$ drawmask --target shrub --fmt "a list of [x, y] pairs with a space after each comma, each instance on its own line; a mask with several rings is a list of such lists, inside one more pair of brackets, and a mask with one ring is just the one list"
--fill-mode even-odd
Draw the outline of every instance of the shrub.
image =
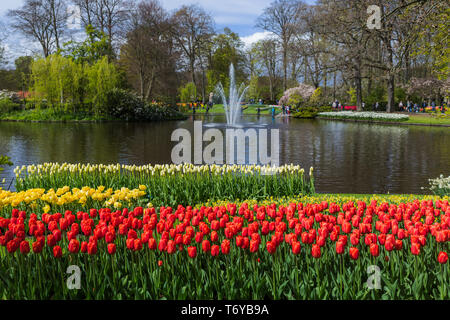
[[194, 101], [197, 97], [197, 89], [194, 83], [192, 82], [188, 82], [184, 87], [180, 87], [179, 90], [180, 94], [180, 98], [181, 102], [185, 103]]
[[6, 156], [0, 156], [0, 168], [0, 172], [4, 170], [3, 169], [1, 166], [4, 165], [12, 166], [13, 164], [10, 160], [10, 158]]
[[105, 107], [109, 115], [115, 118], [127, 120], [134, 120], [137, 115], [141, 115], [145, 107], [145, 103], [139, 98], [133, 94], [125, 90], [121, 89], [114, 88], [107, 93], [106, 98], [106, 105]]
[[106, 101], [106, 105], [108, 109], [108, 115], [114, 118], [130, 121], [157, 121], [171, 119], [185, 119], [184, 115], [178, 111], [178, 109], [163, 103], [156, 103], [148, 104], [144, 102], [137, 96], [125, 90], [116, 88], [108, 92]]
[[322, 106], [324, 107], [303, 107], [293, 114], [293, 117], [298, 118], [303, 118], [307, 119], [314, 118], [321, 112], [330, 112], [332, 111], [332, 107], [326, 106]]
[[20, 107], [20, 105], [16, 103], [14, 103], [11, 99], [7, 98], [3, 98], [5, 99], [0, 99], [0, 113], [9, 113], [13, 111], [18, 110]]

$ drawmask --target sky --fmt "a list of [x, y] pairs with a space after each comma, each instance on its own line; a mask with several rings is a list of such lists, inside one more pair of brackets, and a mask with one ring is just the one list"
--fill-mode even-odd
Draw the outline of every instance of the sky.
[[[264, 8], [269, 6], [272, 0], [160, 0], [160, 3], [169, 11], [175, 10], [183, 5], [197, 4], [204, 8], [214, 18], [216, 25], [216, 31], [221, 31], [226, 27], [239, 34], [246, 45], [248, 45], [265, 37], [268, 33], [255, 27], [255, 21], [263, 12]], [[10, 61], [13, 61], [15, 57], [39, 51], [39, 46], [23, 38], [20, 34], [16, 34], [9, 31], [2, 31], [7, 34], [6, 44], [7, 54]], [[14, 9], [19, 7], [23, 4], [23, 0], [0, 0], [0, 20], [3, 25], [7, 25], [8, 21], [6, 14], [9, 9]], [[305, 0], [306, 3], [313, 4], [315, 0]]]

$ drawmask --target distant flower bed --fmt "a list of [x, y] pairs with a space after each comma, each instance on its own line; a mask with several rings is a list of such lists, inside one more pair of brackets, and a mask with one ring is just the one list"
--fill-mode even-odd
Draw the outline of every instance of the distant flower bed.
[[445, 177], [441, 174], [439, 178], [429, 180], [430, 184], [430, 189], [434, 194], [443, 196], [448, 195], [450, 195], [450, 175], [449, 177]]
[[338, 119], [344, 119], [367, 120], [371, 120], [392, 121], [405, 121], [409, 120], [409, 116], [405, 115], [385, 113], [367, 112], [359, 112], [344, 111], [340, 112], [323, 112], [318, 114], [319, 117]]

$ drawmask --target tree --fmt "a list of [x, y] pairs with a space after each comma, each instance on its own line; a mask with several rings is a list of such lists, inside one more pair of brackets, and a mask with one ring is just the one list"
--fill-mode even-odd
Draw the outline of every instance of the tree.
[[418, 34], [417, 39], [417, 45], [414, 46], [415, 50], [413, 52], [415, 56], [422, 55], [428, 56], [432, 58], [431, 65], [433, 73], [441, 80], [445, 80], [449, 78], [450, 50], [448, 28], [448, 22], [450, 18], [450, 9], [447, 3], [438, 1], [426, 4], [427, 9], [424, 14], [422, 14], [419, 21], [423, 23], [413, 25], [412, 28]]
[[184, 5], [177, 11], [173, 15], [171, 19], [171, 31], [177, 44], [182, 50], [184, 56], [187, 61], [190, 77], [192, 82], [197, 85], [197, 82], [195, 72], [196, 63], [198, 60], [201, 49], [207, 46], [214, 33], [213, 18], [197, 5]]
[[298, 18], [301, 11], [305, 8], [303, 3], [298, 0], [274, 0], [269, 7], [265, 9], [263, 14], [258, 18], [256, 26], [264, 30], [274, 33], [278, 38], [281, 44], [282, 49], [283, 73], [283, 87], [285, 91], [287, 88], [287, 80], [288, 58], [289, 43], [295, 34], [298, 23]]
[[278, 70], [277, 47], [277, 42], [272, 39], [265, 39], [257, 42], [254, 47], [260, 60], [264, 70], [267, 75], [269, 82], [270, 100], [273, 101], [275, 100], [275, 89]]
[[4, 64], [6, 60], [5, 55], [5, 49], [3, 45], [2, 46], [1, 38], [0, 41], [0, 67]]
[[443, 92], [445, 95], [444, 90], [444, 81], [439, 80], [434, 78], [423, 79], [417, 78], [412, 78], [408, 87], [407, 92], [410, 95], [416, 95], [422, 98], [427, 99], [429, 104], [431, 104], [431, 101], [438, 98]]
[[15, 64], [16, 68], [15, 71], [17, 79], [19, 79], [21, 87], [21, 90], [24, 92], [28, 90], [30, 86], [31, 82], [31, 67], [33, 60], [34, 59], [30, 56], [24, 56], [20, 57], [15, 60]]
[[209, 66], [207, 73], [209, 88], [208, 86], [208, 91], [212, 92], [217, 84], [221, 82], [227, 89], [229, 81], [229, 69], [231, 63], [235, 66], [236, 74], [236, 81], [241, 82], [244, 80], [243, 65], [246, 60], [242, 51], [243, 43], [237, 33], [232, 32], [229, 28], [225, 28], [223, 33], [216, 35], [212, 40], [211, 56]]
[[36, 0], [26, 0], [23, 6], [19, 9], [9, 11], [8, 14], [12, 19], [12, 28], [22, 33], [31, 40], [35, 40], [39, 42], [42, 48], [45, 57], [49, 56], [51, 53], [54, 40], [52, 36], [52, 23], [50, 17], [46, 11], [42, 1]]
[[86, 34], [86, 38], [83, 42], [70, 41], [65, 43], [61, 53], [66, 56], [70, 56], [72, 58], [76, 61], [85, 63], [92, 64], [101, 59], [105, 56], [110, 56], [111, 54], [108, 37], [101, 31], [96, 29], [93, 26], [89, 25], [85, 29]]
[[333, 48], [325, 51], [333, 57], [333, 64], [330, 68], [340, 70], [344, 80], [349, 79], [356, 90], [356, 104], [359, 111], [361, 111], [362, 105], [362, 85], [364, 66], [364, 59], [367, 54], [367, 50], [366, 43], [370, 37], [366, 26], [367, 20], [367, 16], [366, 12], [368, 5], [365, 0], [357, 1], [323, 0], [319, 0], [315, 13], [310, 22], [310, 26], [315, 25], [315, 29]]
[[126, 35], [126, 31], [123, 27], [125, 23], [130, 17], [130, 13], [132, 9], [133, 0], [72, 0], [75, 4], [79, 6], [81, 11], [81, 18], [83, 25], [85, 28], [90, 25], [108, 36], [108, 42], [110, 49], [110, 59], [114, 51], [114, 43], [118, 40]]
[[[59, 54], [52, 54], [45, 58], [40, 58], [32, 62], [32, 90], [35, 97], [43, 100], [38, 106], [45, 104], [55, 111], [62, 112], [72, 111], [77, 112], [79, 107], [84, 107], [98, 116], [107, 113], [109, 105], [106, 104], [108, 92], [115, 88], [118, 83], [118, 73], [115, 65], [109, 62], [106, 56], [91, 65], [81, 61], [77, 61], [70, 57], [65, 57]], [[70, 106], [73, 110], [67, 110]]]
[[61, 39], [65, 31], [66, 24], [68, 17], [67, 7], [65, 1], [66, 0], [48, 0], [44, 2], [45, 8], [50, 16], [50, 20], [51, 28], [55, 42], [56, 49], [60, 49]]
[[167, 66], [171, 66], [175, 65], [175, 56], [173, 52], [173, 42], [169, 30], [170, 27], [168, 14], [156, 0], [147, 0], [141, 2], [133, 12], [130, 22], [130, 30], [128, 33], [126, 42], [121, 50], [121, 63], [125, 65], [127, 69], [129, 78], [137, 91], [143, 100], [148, 101], [153, 94], [157, 82], [164, 81], [162, 74], [167, 73]]
[[303, 103], [308, 101], [313, 95], [315, 92], [315, 88], [312, 86], [305, 84], [301, 84], [297, 87], [293, 88], [291, 88], [285, 91], [282, 98], [280, 99], [279, 103], [282, 105], [289, 105], [293, 106], [298, 107]]
[[181, 102], [186, 103], [190, 102], [194, 102], [197, 98], [197, 89], [194, 83], [192, 82], [188, 82], [184, 87], [180, 87], [179, 91], [180, 97]]
[[67, 18], [67, 12], [64, 0], [25, 0], [24, 5], [20, 8], [15, 10], [11, 10], [7, 13], [12, 19], [12, 28], [24, 34], [28, 38], [39, 42], [42, 48], [44, 56], [46, 57], [52, 53], [55, 49], [59, 49], [61, 38], [64, 32], [65, 25]]

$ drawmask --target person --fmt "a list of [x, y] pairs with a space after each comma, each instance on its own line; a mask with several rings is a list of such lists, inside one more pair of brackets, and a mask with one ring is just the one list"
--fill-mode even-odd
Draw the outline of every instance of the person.
[[417, 103], [415, 103], [414, 106], [414, 112], [418, 113], [419, 111], [419, 107]]
[[289, 115], [290, 113], [290, 108], [288, 105], [286, 108], [286, 114]]
[[337, 105], [336, 104], [335, 100], [332, 104], [333, 111], [334, 110], [335, 110]]
[[340, 110], [344, 109], [343, 108], [342, 104], [340, 103], [339, 102], [338, 109]]
[[404, 102], [400, 101], [399, 106], [399, 111], [403, 111], [403, 103]]
[[432, 102], [432, 109], [434, 113], [436, 110], [436, 104], [434, 100]]
[[272, 113], [271, 111], [272, 115], [272, 118], [275, 118], [275, 108], [276, 107], [272, 106]]
[[407, 104], [407, 108], [408, 112], [409, 112], [413, 111], [411, 109], [411, 103], [408, 99]]
[[365, 108], [365, 102], [362, 102], [362, 110], [366, 109]]
[[376, 102], [375, 105], [375, 111], [378, 111], [379, 106], [379, 102]]

